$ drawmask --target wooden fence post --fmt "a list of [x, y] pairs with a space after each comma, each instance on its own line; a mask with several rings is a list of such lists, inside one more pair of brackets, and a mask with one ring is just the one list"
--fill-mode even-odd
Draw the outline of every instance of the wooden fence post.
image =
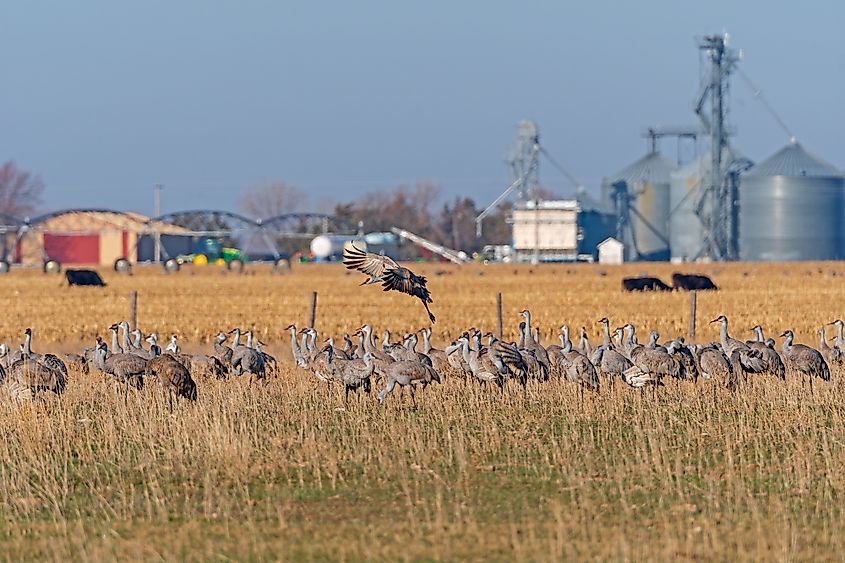
[[314, 328], [316, 315], [317, 299], [317, 292], [313, 291], [311, 295], [309, 317], [309, 328]]
[[132, 290], [130, 296], [130, 309], [129, 316], [130, 330], [134, 331], [137, 327], [137, 300], [138, 294], [137, 290]]
[[697, 294], [696, 290], [690, 290], [690, 305], [689, 328], [689, 334], [690, 344], [695, 338], [696, 323], [697, 303]]
[[502, 300], [502, 296], [501, 292], [498, 292], [496, 297], [497, 317], [497, 337], [501, 339], [503, 335], [503, 323]]

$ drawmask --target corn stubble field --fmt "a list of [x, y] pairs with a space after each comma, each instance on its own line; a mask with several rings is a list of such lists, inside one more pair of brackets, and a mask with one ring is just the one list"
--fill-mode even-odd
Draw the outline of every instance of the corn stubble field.
[[[394, 393], [381, 408], [363, 395], [343, 410], [342, 389], [326, 390], [311, 374], [292, 367], [285, 326], [305, 323], [311, 290], [319, 291], [317, 327], [321, 335], [351, 333], [365, 321], [398, 334], [422, 327], [424, 308], [412, 298], [364, 286], [338, 266], [297, 266], [286, 276], [255, 267], [246, 275], [227, 275], [214, 268], [167, 277], [156, 270], [139, 270], [132, 278], [104, 272], [108, 288], [70, 288], [37, 272], [14, 272], [4, 278], [0, 339], [17, 343], [25, 326], [33, 327], [35, 351], [78, 351], [127, 313], [130, 289], [139, 290], [139, 327], [163, 336], [176, 332], [188, 351], [208, 350], [214, 333], [237, 326], [254, 329], [283, 366], [267, 385], [248, 386], [246, 380], [198, 380], [198, 403], [179, 405], [172, 414], [152, 387], [123, 399], [101, 375], [71, 372], [65, 395], [29, 405], [0, 401], [0, 499], [3, 515], [0, 538], [4, 558], [95, 559], [486, 559], [834, 559], [845, 549], [842, 494], [845, 483], [845, 402], [842, 392], [844, 374], [835, 372], [830, 383], [816, 382], [812, 395], [796, 376], [782, 383], [762, 378], [732, 394], [709, 383], [670, 382], [653, 397], [617, 384], [581, 401], [576, 386], [562, 381], [529, 384], [527, 396], [510, 386], [504, 395], [453, 378], [417, 394], [418, 409]], [[688, 294], [623, 294], [619, 279], [643, 271], [669, 279], [672, 265], [639, 265], [611, 268], [592, 265], [535, 267], [418, 265], [435, 297], [435, 345], [442, 348], [469, 326], [495, 329], [495, 292], [503, 292], [506, 337], [514, 338], [521, 308], [529, 308], [549, 345], [563, 323], [588, 327], [593, 343], [599, 340], [599, 317], [659, 330], [667, 338], [688, 331]], [[718, 338], [707, 321], [725, 312], [735, 337], [759, 322], [771, 337], [793, 327], [798, 341], [817, 346], [815, 328], [843, 314], [843, 264], [700, 265], [724, 290], [699, 295], [699, 341]]]

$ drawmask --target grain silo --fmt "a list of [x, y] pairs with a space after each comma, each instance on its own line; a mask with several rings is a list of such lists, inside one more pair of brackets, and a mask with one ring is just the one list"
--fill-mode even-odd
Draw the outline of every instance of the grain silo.
[[[689, 261], [697, 259], [702, 253], [704, 242], [704, 230], [701, 219], [695, 211], [705, 186], [702, 182], [707, 180], [712, 166], [712, 156], [707, 153], [673, 171], [670, 175], [670, 205], [669, 236], [671, 251], [671, 260], [676, 261]], [[721, 161], [726, 164], [729, 172], [747, 169], [753, 163], [729, 147], [724, 147]]]
[[603, 199], [620, 213], [618, 187], [625, 186], [631, 212], [626, 216], [631, 226], [622, 236], [628, 260], [669, 260], [670, 173], [675, 169], [675, 165], [657, 152], [651, 152], [611, 177], [605, 180], [603, 187]]
[[770, 261], [842, 259], [845, 255], [845, 226], [843, 222], [845, 211], [845, 183], [842, 172], [832, 165], [810, 154], [797, 142], [793, 142], [741, 175], [740, 186], [739, 242], [741, 259]]

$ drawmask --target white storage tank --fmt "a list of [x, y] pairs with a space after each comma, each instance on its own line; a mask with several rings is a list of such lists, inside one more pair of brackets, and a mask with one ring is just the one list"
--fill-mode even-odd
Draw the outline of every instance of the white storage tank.
[[317, 260], [327, 260], [341, 256], [344, 249], [350, 246], [353, 242], [358, 249], [363, 250], [367, 250], [367, 243], [360, 237], [352, 235], [334, 235], [324, 234], [316, 237], [311, 241], [310, 248], [311, 252]]

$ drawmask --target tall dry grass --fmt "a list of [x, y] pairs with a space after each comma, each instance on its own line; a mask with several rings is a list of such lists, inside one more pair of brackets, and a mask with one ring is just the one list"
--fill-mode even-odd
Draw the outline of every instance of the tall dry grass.
[[[101, 375], [72, 373], [65, 396], [27, 406], [0, 400], [0, 544], [7, 559], [368, 559], [834, 559], [842, 552], [845, 523], [840, 502], [845, 480], [845, 406], [842, 373], [810, 392], [799, 381], [758, 380], [733, 395], [703, 383], [671, 383], [654, 397], [617, 385], [581, 402], [576, 388], [560, 381], [530, 387], [526, 398], [514, 388], [502, 396], [453, 379], [418, 394], [418, 409], [392, 395], [382, 409], [363, 396], [343, 410], [341, 389], [330, 390], [283, 361], [284, 369], [263, 388], [240, 381], [199, 380], [199, 402], [171, 411], [153, 387], [124, 399]], [[362, 287], [336, 267], [304, 267], [288, 276], [226, 276], [214, 270], [170, 277], [146, 271], [130, 278], [110, 277], [106, 290], [59, 287], [57, 279], [19, 271], [2, 279], [7, 314], [0, 319], [0, 335], [11, 342], [27, 324], [36, 329], [36, 350], [75, 349], [127, 313], [129, 289], [140, 291], [139, 324], [164, 334], [176, 332], [199, 348], [221, 327], [252, 326], [281, 358], [286, 358], [282, 329], [291, 321], [304, 322], [310, 290], [319, 290], [318, 328], [330, 334], [356, 328], [363, 320], [396, 331], [418, 328], [425, 312], [413, 299]], [[640, 264], [619, 269], [583, 266], [531, 268], [471, 266], [462, 272], [439, 266], [422, 266], [434, 291], [439, 342], [471, 325], [493, 328], [495, 291], [502, 291], [510, 334], [519, 310], [529, 306], [548, 338], [563, 321], [598, 334], [595, 320], [604, 315], [659, 329], [667, 336], [686, 331], [687, 297], [683, 294], [627, 295], [618, 290], [620, 276], [646, 269]], [[699, 297], [701, 320], [726, 312], [737, 330], [760, 322], [771, 333], [792, 326], [804, 342], [818, 324], [841, 315], [841, 268], [838, 264], [738, 265], [706, 267], [724, 290]], [[648, 272], [668, 277], [671, 265], [648, 265]], [[701, 339], [715, 338], [715, 328], [700, 324]]]

